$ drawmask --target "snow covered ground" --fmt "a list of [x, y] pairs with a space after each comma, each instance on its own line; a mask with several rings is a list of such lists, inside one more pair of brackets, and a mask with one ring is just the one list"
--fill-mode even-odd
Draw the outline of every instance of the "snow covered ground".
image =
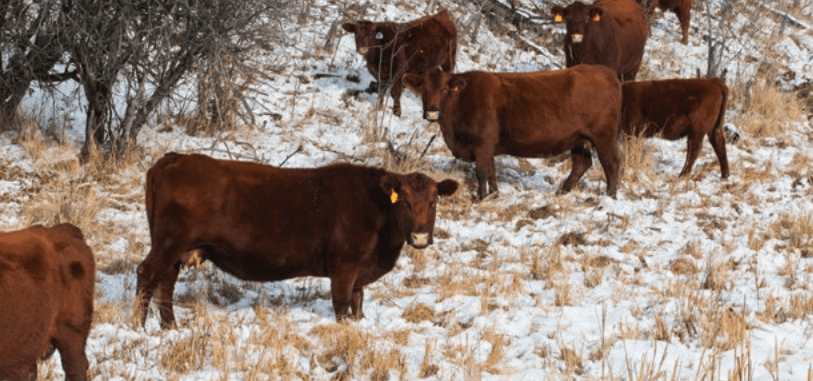
[[[804, 114], [763, 120], [771, 125], [754, 126], [751, 116], [775, 111], [748, 111], [763, 93], [760, 80], [789, 89], [813, 80], [812, 6], [795, 11], [800, 24], [787, 23], [783, 32], [773, 12], [746, 13], [736, 6], [730, 24], [754, 34], [730, 40], [724, 63], [732, 92], [726, 120], [743, 134], [740, 141], [727, 147], [732, 176], [724, 180], [707, 142], [689, 179], [677, 179], [685, 157], [685, 140], [632, 142], [623, 149], [638, 148], [645, 163], [626, 164], [616, 199], [601, 194], [606, 184], [599, 164], [590, 169], [577, 189], [563, 196], [555, 193], [569, 171], [569, 160], [496, 158], [499, 195], [474, 203], [473, 165], [453, 159], [435, 126], [423, 121], [420, 99], [408, 91], [402, 96], [403, 117], [393, 117], [389, 95], [384, 109], [376, 108], [376, 95], [348, 93], [366, 88], [371, 80], [349, 34], [325, 41], [332, 24], [341, 21], [341, 3], [315, 0], [307, 19], [289, 27], [291, 44], [258, 58], [270, 72], [251, 94], [258, 125], [214, 137], [190, 136], [168, 119], [143, 131], [138, 141], [144, 149], [135, 158], [95, 174], [73, 162], [81, 142], [71, 132], [67, 143], [32, 149], [14, 133], [0, 134], [0, 229], [9, 230], [65, 216], [79, 219], [98, 260], [96, 317], [87, 348], [93, 380], [416, 380], [533, 380], [546, 379], [665, 380], [733, 379], [774, 380], [813, 379], [813, 292], [813, 174], [811, 170], [813, 126]], [[144, 172], [167, 151], [198, 152], [289, 167], [312, 167], [343, 161], [428, 173], [435, 179], [454, 178], [464, 184], [455, 196], [440, 203], [434, 244], [423, 251], [406, 248], [393, 272], [367, 288], [363, 321], [335, 324], [327, 279], [310, 278], [262, 284], [239, 281], [207, 264], [181, 273], [175, 296], [179, 328], [162, 332], [154, 309], [143, 329], [132, 320], [136, 267], [148, 252], [150, 244], [143, 203]], [[529, 71], [554, 69], [565, 61], [557, 44], [538, 42], [551, 47], [548, 56], [520, 49], [508, 36], [475, 25], [479, 14], [471, 3], [439, 1], [453, 13], [460, 32], [457, 70]], [[703, 8], [694, 12], [689, 46], [681, 45], [677, 18], [670, 12], [654, 20], [640, 79], [691, 77], [706, 68], [708, 30], [718, 24]], [[405, 21], [426, 13], [427, 4], [387, 1], [368, 8], [365, 19]], [[59, 356], [42, 364], [42, 379], [60, 378]], [[74, 120], [76, 132], [83, 130], [79, 110], [62, 110], [61, 120]], [[389, 152], [386, 141], [409, 159], [401, 164]], [[564, 26], [548, 25], [552, 38], [561, 38]], [[713, 15], [723, 2], [711, 1]], [[750, 95], [741, 90], [753, 80]], [[533, 10], [531, 1], [518, 4]]]

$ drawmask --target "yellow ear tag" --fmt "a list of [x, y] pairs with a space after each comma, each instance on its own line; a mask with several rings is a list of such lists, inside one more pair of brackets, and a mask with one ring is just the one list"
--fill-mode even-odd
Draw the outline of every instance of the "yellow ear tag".
[[394, 191], [393, 191], [390, 198], [391, 199], [391, 203], [396, 203], [398, 199], [398, 194]]
[[554, 21], [557, 22], [562, 22], [563, 20], [562, 16], [557, 14], [558, 15], [555, 15]]
[[601, 18], [599, 14], [595, 14], [597, 15], [594, 15], [592, 20], [596, 22], [599, 22]]

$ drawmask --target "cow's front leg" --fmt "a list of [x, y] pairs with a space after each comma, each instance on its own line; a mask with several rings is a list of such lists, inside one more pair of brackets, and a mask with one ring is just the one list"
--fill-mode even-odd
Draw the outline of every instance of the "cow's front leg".
[[489, 147], [480, 147], [475, 152], [475, 174], [478, 184], [478, 192], [477, 197], [480, 201], [490, 194], [497, 191], [496, 177], [495, 173], [493, 148]]
[[[357, 276], [357, 269], [345, 268], [336, 269], [331, 276], [331, 285], [332, 301], [337, 322], [340, 322], [351, 317], [350, 310], [354, 296], [354, 286]], [[359, 302], [359, 314], [362, 305]]]
[[364, 293], [362, 287], [358, 287], [353, 289], [351, 302], [350, 309], [351, 307], [351, 312], [353, 316], [357, 321], [364, 317], [363, 312], [363, 303]]
[[392, 86], [390, 90], [391, 95], [393, 99], [393, 115], [401, 117], [401, 105], [400, 100], [404, 85], [403, 84], [399, 77], [398, 80], [393, 81]]
[[52, 341], [55, 348], [59, 351], [66, 380], [77, 381], [86, 381], [89, 364], [85, 351], [86, 340], [89, 333], [90, 322], [88, 318], [87, 324], [78, 324], [81, 326], [75, 326], [68, 322], [59, 324], [56, 334]]

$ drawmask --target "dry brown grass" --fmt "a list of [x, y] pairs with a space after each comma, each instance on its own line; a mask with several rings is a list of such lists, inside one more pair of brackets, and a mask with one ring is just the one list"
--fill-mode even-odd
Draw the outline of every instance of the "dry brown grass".
[[431, 307], [425, 304], [421, 303], [417, 303], [409, 306], [405, 309], [401, 316], [403, 318], [407, 321], [411, 323], [419, 323], [423, 321], [434, 321], [435, 317], [435, 310]]
[[568, 373], [572, 373], [576, 375], [582, 375], [584, 372], [583, 357], [581, 353], [573, 348], [566, 345], [560, 342], [559, 347], [560, 351], [557, 359], [563, 362], [565, 366]]
[[437, 375], [439, 370], [439, 366], [434, 363], [431, 359], [433, 353], [436, 346], [436, 342], [427, 340], [425, 346], [423, 359], [420, 365], [418, 373], [418, 377], [423, 378], [431, 377]]
[[690, 256], [683, 256], [673, 260], [669, 263], [668, 267], [671, 272], [676, 275], [693, 275], [698, 273], [699, 269], [696, 264], [694, 258]]
[[160, 364], [166, 369], [173, 372], [186, 373], [202, 369], [208, 358], [208, 350], [210, 339], [207, 334], [200, 332], [196, 332], [169, 344], [162, 348], [162, 354]]
[[649, 178], [654, 178], [654, 163], [653, 159], [656, 149], [654, 145], [648, 143], [649, 138], [641, 136], [630, 136], [622, 134], [622, 136], [619, 147], [621, 163], [620, 168], [620, 182], [627, 190], [633, 190], [639, 186], [642, 174]]
[[782, 91], [768, 78], [757, 78], [751, 86], [744, 84], [738, 84], [731, 87], [730, 105], [742, 107], [742, 111], [736, 114], [732, 119], [742, 130], [748, 136], [754, 138], [773, 138], [780, 137], [789, 130], [792, 122], [800, 120], [804, 115], [804, 107], [794, 93]]
[[502, 363], [505, 355], [504, 352], [506, 346], [510, 344], [510, 340], [506, 336], [498, 334], [493, 330], [485, 330], [482, 335], [484, 340], [485, 341], [491, 344], [491, 348], [486, 358], [483, 363], [483, 369], [487, 372], [497, 375], [506, 373], [508, 370], [503, 368]]

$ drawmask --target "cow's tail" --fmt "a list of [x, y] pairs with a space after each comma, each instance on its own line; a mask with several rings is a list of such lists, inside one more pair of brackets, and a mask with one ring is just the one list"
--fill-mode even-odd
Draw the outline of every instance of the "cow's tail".
[[713, 133], [718, 134], [718, 138], [723, 140], [720, 141], [725, 141], [724, 127], [725, 121], [725, 113], [727, 105], [728, 93], [728, 88], [722, 80], [718, 79], [718, 83], [721, 90], [722, 95], [722, 99], [716, 123], [713, 129]]

